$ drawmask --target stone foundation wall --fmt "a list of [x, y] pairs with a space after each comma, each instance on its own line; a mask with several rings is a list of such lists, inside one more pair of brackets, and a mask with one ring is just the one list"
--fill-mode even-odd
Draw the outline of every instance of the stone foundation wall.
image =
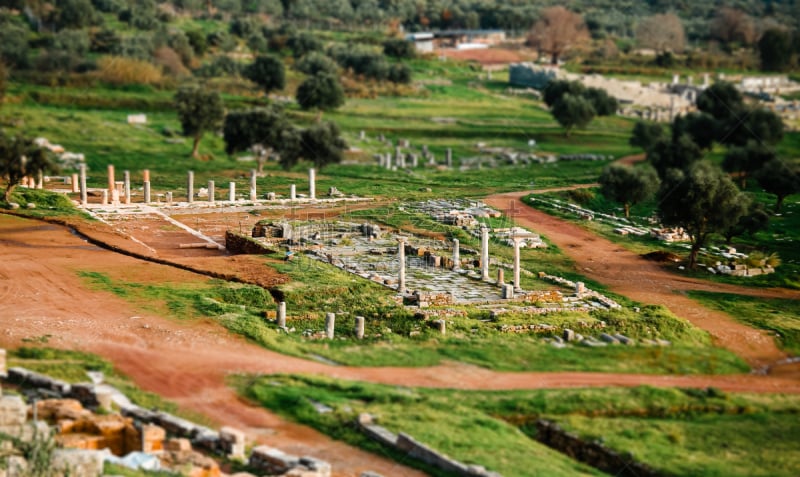
[[612, 450], [597, 442], [588, 442], [573, 434], [566, 431], [556, 424], [546, 420], [536, 420], [537, 435], [536, 439], [546, 445], [573, 458], [613, 475], [621, 477], [656, 477], [660, 474], [644, 464], [634, 461], [632, 457], [624, 455]]
[[455, 460], [417, 441], [412, 437], [403, 433], [395, 434], [384, 428], [374, 423], [372, 416], [365, 414], [361, 414], [356, 422], [360, 430], [371, 439], [405, 453], [411, 457], [448, 472], [467, 477], [502, 477], [500, 474], [486, 470], [483, 466], [469, 465]]

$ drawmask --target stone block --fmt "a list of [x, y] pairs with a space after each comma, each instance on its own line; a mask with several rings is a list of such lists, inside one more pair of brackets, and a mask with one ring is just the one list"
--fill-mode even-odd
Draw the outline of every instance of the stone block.
[[192, 444], [188, 439], [184, 438], [173, 438], [165, 441], [165, 450], [170, 451], [177, 452], [192, 451]]
[[574, 341], [575, 339], [575, 333], [573, 330], [569, 329], [564, 329], [563, 332], [563, 340], [567, 342]]
[[103, 475], [104, 459], [105, 453], [91, 450], [57, 449], [53, 453], [51, 460], [51, 470], [54, 477], [58, 476], [71, 477], [97, 477]]
[[319, 477], [331, 477], [332, 468], [331, 464], [325, 461], [309, 456], [305, 456], [301, 457], [299, 461], [301, 465], [312, 471], [316, 472]]
[[299, 457], [287, 454], [278, 449], [262, 445], [253, 449], [248, 462], [249, 466], [260, 471], [276, 473], [285, 473], [299, 465]]
[[27, 406], [20, 396], [2, 396], [0, 399], [0, 427], [8, 427], [21, 426], [25, 424], [27, 415]]
[[164, 449], [164, 441], [166, 437], [166, 432], [164, 428], [156, 425], [143, 425], [141, 429], [142, 437], [142, 451], [146, 453], [150, 453], [162, 450]]
[[221, 450], [233, 459], [245, 459], [245, 436], [244, 432], [231, 427], [225, 426], [220, 429], [219, 434], [219, 439]]

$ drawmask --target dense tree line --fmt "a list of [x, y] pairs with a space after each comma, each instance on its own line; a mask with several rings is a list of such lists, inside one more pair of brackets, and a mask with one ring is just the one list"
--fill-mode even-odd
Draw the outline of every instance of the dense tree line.
[[[669, 131], [657, 124], [641, 122], [635, 126], [630, 143], [646, 150], [647, 163], [636, 168], [617, 166], [609, 166], [600, 177], [601, 191], [608, 199], [625, 205], [626, 214], [631, 206], [653, 194], [657, 196], [658, 212], [664, 224], [684, 228], [691, 240], [689, 266], [694, 266], [700, 250], [715, 233], [730, 242], [736, 235], [751, 234], [766, 227], [769, 217], [763, 206], [756, 203], [748, 193], [748, 179], [755, 178], [762, 189], [776, 196], [775, 211], [779, 211], [786, 196], [800, 192], [800, 166], [778, 156], [775, 147], [783, 137], [783, 123], [775, 113], [745, 103], [741, 94], [731, 83], [719, 82], [706, 89], [697, 100], [698, 112], [675, 118]], [[715, 145], [725, 147], [725, 155], [720, 168], [707, 159], [706, 155]]]

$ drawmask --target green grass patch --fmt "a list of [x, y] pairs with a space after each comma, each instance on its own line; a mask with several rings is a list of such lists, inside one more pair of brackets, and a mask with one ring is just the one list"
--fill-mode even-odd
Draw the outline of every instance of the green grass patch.
[[[228, 284], [215, 280], [193, 286], [170, 284], [148, 285], [111, 280], [107, 275], [81, 271], [82, 276], [99, 289], [105, 289], [140, 306], [176, 319], [211, 319], [269, 349], [300, 357], [321, 357], [350, 366], [433, 366], [445, 360], [462, 362], [492, 369], [512, 371], [584, 371], [668, 374], [721, 374], [746, 372], [747, 365], [730, 352], [711, 346], [708, 335], [660, 307], [643, 307], [639, 313], [622, 310], [591, 313], [559, 313], [535, 318], [511, 315], [490, 322], [488, 312], [466, 308], [467, 316], [448, 319], [447, 336], [442, 336], [426, 323], [413, 317], [411, 312], [394, 302], [392, 291], [326, 264], [301, 257], [291, 262], [269, 262], [295, 280], [279, 288], [289, 306], [287, 325], [292, 331], [286, 333], [264, 318], [266, 309], [275, 306], [261, 288]], [[604, 348], [571, 347], [558, 350], [540, 340], [546, 335], [503, 334], [498, 331], [500, 324], [547, 323], [556, 327], [555, 335], [565, 326], [587, 334], [601, 333], [588, 327], [602, 320], [606, 323], [605, 331], [623, 333], [634, 338], [663, 338], [674, 342], [670, 347], [612, 346]], [[304, 332], [317, 333], [323, 329], [325, 312], [337, 312], [335, 340], [313, 340], [303, 337]], [[365, 316], [367, 340], [354, 340], [354, 316]]]
[[795, 476], [800, 464], [800, 454], [796, 450], [796, 444], [800, 438], [800, 420], [796, 414], [787, 415], [780, 413], [758, 413], [737, 416], [725, 415], [703, 415], [685, 419], [592, 418], [571, 416], [559, 419], [559, 423], [589, 440], [600, 439], [611, 448], [633, 454], [634, 458], [651, 466], [664, 476], [753, 476], [788, 477]]
[[710, 308], [726, 312], [738, 321], [757, 328], [771, 331], [775, 333], [777, 343], [785, 350], [795, 355], [800, 355], [800, 301], [788, 299], [770, 299], [731, 294], [696, 291], [689, 291], [689, 296]]
[[[681, 389], [644, 387], [628, 388], [587, 388], [550, 390], [472, 391], [398, 387], [317, 377], [272, 375], [260, 377], [242, 376], [233, 381], [243, 395], [282, 415], [314, 427], [332, 436], [376, 452], [386, 452], [356, 431], [351, 424], [359, 413], [366, 412], [376, 416], [379, 424], [394, 432], [404, 432], [454, 458], [483, 465], [502, 474], [515, 476], [601, 474], [572, 461], [522, 434], [533, 436], [532, 425], [538, 417], [554, 420], [590, 438], [598, 438], [617, 451], [632, 451], [634, 457], [670, 475], [721, 475], [708, 470], [725, 468], [729, 455], [714, 450], [726, 449], [723, 444], [728, 438], [741, 469], [736, 475], [770, 475], [757, 472], [758, 464], [744, 462], [751, 456], [754, 461], [774, 457], [788, 469], [796, 468], [797, 455], [790, 450], [792, 439], [797, 433], [796, 415], [800, 410], [800, 398], [793, 395], [731, 394], [712, 389]], [[317, 413], [311, 400], [333, 408], [329, 413]], [[676, 473], [673, 469], [685, 452], [692, 455]], [[714, 423], [720, 424], [719, 434], [705, 443], [702, 438], [714, 432]], [[769, 426], [784, 421], [774, 428], [784, 432], [768, 434]], [[677, 423], [677, 427], [666, 426], [662, 434], [658, 423]], [[751, 425], [757, 427], [753, 433], [741, 431]], [[644, 429], [652, 427], [649, 431], [632, 431], [629, 426]], [[618, 435], [626, 435], [628, 440], [620, 441]], [[760, 449], [775, 445], [775, 451]], [[777, 469], [777, 463], [766, 468]]]

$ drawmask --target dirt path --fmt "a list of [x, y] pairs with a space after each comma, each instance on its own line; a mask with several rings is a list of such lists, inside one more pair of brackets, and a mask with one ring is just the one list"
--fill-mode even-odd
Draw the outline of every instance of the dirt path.
[[[332, 366], [287, 356], [258, 347], [208, 321], [177, 321], [159, 317], [157, 312], [142, 314], [129, 303], [106, 291], [89, 289], [76, 273], [80, 270], [98, 271], [116, 278], [135, 277], [136, 282], [181, 282], [205, 281], [207, 277], [110, 252], [86, 243], [63, 227], [0, 214], [0, 332], [0, 346], [14, 348], [28, 341], [47, 341], [50, 346], [94, 352], [106, 357], [140, 386], [219, 422], [244, 428], [255, 442], [270, 444], [292, 453], [313, 455], [333, 463], [337, 476], [348, 477], [370, 469], [388, 476], [421, 476], [421, 473], [331, 439], [304, 426], [289, 422], [262, 408], [241, 401], [224, 381], [231, 373], [306, 373], [396, 385], [491, 390], [600, 386], [632, 386], [641, 385], [699, 387], [713, 386], [729, 391], [800, 393], [800, 382], [793, 375], [671, 376], [593, 373], [502, 373], [456, 363], [427, 368], [356, 368]], [[111, 241], [128, 244], [126, 238], [97, 226], [96, 233]], [[239, 257], [217, 257], [198, 260], [215, 261], [220, 269]]]
[[772, 365], [786, 358], [768, 334], [739, 323], [726, 314], [707, 309], [684, 295], [687, 290], [698, 290], [737, 293], [753, 296], [800, 299], [800, 292], [782, 289], [757, 289], [710, 282], [675, 275], [627, 250], [574, 224], [529, 207], [520, 200], [532, 191], [528, 191], [494, 195], [486, 199], [486, 203], [501, 210], [513, 210], [514, 220], [524, 226], [544, 235], [563, 250], [575, 262], [577, 270], [582, 274], [609, 287], [613, 291], [640, 302], [664, 305], [677, 315], [708, 331], [714, 338], [717, 344], [738, 354], [756, 368]]

